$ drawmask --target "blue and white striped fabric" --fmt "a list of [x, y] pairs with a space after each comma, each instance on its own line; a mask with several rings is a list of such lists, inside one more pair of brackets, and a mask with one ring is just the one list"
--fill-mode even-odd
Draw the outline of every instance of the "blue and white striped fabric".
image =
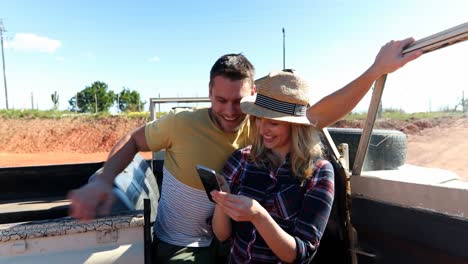
[[154, 227], [154, 231], [158, 239], [173, 245], [188, 247], [206, 247], [210, 245], [213, 237], [211, 221], [214, 208], [214, 203], [210, 202], [205, 191], [196, 189], [186, 185], [177, 180], [165, 167], [163, 170], [163, 179], [161, 197], [159, 203], [156, 221]]

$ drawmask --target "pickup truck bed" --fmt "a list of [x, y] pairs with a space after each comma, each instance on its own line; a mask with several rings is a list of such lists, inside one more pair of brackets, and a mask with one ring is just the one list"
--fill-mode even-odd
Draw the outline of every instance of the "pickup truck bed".
[[94, 173], [98, 173], [103, 163], [95, 163], [7, 168], [0, 169], [0, 263], [48, 263], [150, 263], [151, 227], [155, 219], [159, 193], [155, 177], [146, 160], [137, 154], [132, 162], [116, 179], [113, 190], [117, 200], [113, 207], [111, 216], [101, 217], [89, 222], [79, 222], [67, 216], [70, 203], [66, 198], [68, 192], [85, 184]]
[[103, 218], [100, 218], [90, 222], [82, 223], [68, 217], [50, 220], [8, 224], [0, 225], [0, 263], [45, 263], [49, 264], [68, 263], [144, 263], [144, 215], [132, 213]]

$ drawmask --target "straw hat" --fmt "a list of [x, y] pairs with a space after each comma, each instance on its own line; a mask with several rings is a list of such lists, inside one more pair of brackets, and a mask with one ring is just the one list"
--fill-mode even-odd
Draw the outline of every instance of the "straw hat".
[[312, 125], [306, 116], [306, 111], [309, 106], [309, 91], [308, 86], [304, 79], [295, 74], [292, 70], [285, 70], [278, 72], [273, 72], [266, 76], [255, 81], [257, 93], [252, 96], [244, 97], [241, 101], [241, 110], [245, 113], [254, 116], [272, 119], [282, 121], [307, 125]]

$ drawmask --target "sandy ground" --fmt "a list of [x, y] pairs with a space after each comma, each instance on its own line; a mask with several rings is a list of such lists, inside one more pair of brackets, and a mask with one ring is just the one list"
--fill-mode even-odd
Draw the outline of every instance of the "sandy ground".
[[[129, 119], [109, 118], [102, 120], [87, 120], [75, 118], [71, 119], [51, 120], [10, 120], [0, 119], [0, 167], [23, 166], [91, 162], [105, 160], [109, 151], [115, 142], [127, 132], [143, 124], [146, 120], [140, 119]], [[391, 121], [382, 122], [379, 126], [383, 128], [399, 129], [406, 133], [408, 137], [407, 163], [421, 166], [447, 169], [455, 172], [463, 179], [468, 181], [468, 159], [464, 150], [468, 150], [468, 118], [452, 119], [448, 118], [430, 122], [426, 121], [414, 121], [407, 123], [402, 123]], [[360, 123], [339, 123], [338, 126], [359, 127]], [[150, 158], [152, 153], [143, 153], [145, 158]]]
[[465, 180], [468, 180], [468, 119], [461, 119], [448, 126], [442, 125], [436, 127], [425, 129], [413, 135], [408, 135], [408, 142], [407, 163], [421, 166], [439, 168], [450, 170], [455, 172]]

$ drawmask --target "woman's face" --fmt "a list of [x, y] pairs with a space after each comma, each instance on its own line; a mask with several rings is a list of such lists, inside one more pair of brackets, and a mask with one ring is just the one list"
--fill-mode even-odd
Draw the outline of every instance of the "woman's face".
[[269, 149], [275, 154], [283, 160], [290, 151], [291, 143], [291, 127], [290, 123], [271, 119], [263, 118], [256, 117], [255, 120], [257, 129], [262, 139], [264, 146]]

